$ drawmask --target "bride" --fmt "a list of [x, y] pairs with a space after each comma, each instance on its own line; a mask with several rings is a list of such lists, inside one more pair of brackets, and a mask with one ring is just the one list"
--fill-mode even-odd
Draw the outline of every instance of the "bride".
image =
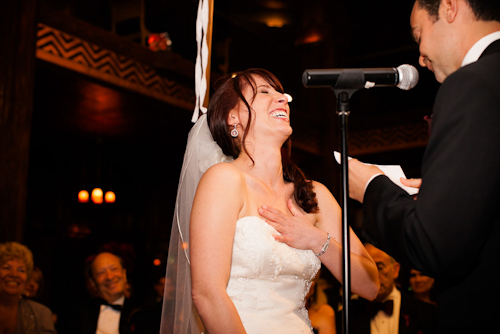
[[[206, 333], [271, 333], [313, 333], [305, 306], [305, 298], [322, 262], [340, 282], [342, 278], [341, 209], [330, 191], [320, 183], [306, 179], [304, 175], [289, 159], [289, 152], [283, 148], [292, 133], [288, 100], [278, 79], [268, 71], [261, 69], [249, 69], [226, 78], [211, 98], [207, 114], [207, 120], [211, 135], [224, 154], [218, 161], [224, 161], [224, 156], [233, 157], [234, 161], [214, 164], [201, 176], [192, 205], [189, 230], [189, 243], [184, 239], [183, 248], [190, 263], [192, 300]], [[351, 250], [351, 288], [354, 293], [371, 300], [378, 294], [377, 267], [354, 233], [350, 230]], [[175, 321], [186, 323], [186, 315], [176, 310]], [[187, 277], [187, 281], [177, 282], [177, 289], [190, 285]], [[192, 324], [189, 333], [197, 332]], [[162, 327], [167, 326], [167, 321], [163, 319]], [[206, 120], [200, 119], [197, 124]]]

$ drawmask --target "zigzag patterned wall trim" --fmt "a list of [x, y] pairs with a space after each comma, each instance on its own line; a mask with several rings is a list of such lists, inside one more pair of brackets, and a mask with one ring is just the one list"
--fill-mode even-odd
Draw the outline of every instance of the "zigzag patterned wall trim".
[[154, 68], [129, 58], [123, 56], [43, 24], [39, 23], [37, 34], [37, 47], [36, 56], [40, 59], [98, 79], [166, 102], [185, 109], [193, 110], [195, 103], [195, 94], [193, 89], [172, 79], [159, 75]]
[[349, 148], [349, 154], [354, 156], [368, 154], [397, 150], [421, 147], [426, 146], [428, 139], [428, 127], [427, 123], [421, 122], [420, 123], [399, 125], [395, 126], [379, 128], [362, 131], [356, 131], [349, 134], [348, 142]]
[[[389, 127], [371, 129], [362, 131], [350, 131], [348, 139], [349, 151], [349, 155], [354, 156], [414, 148], [425, 147], [428, 141], [428, 128], [427, 123], [419, 122], [421, 123], [397, 125]], [[294, 132], [292, 139], [293, 147], [310, 153], [316, 155], [320, 155], [324, 153], [324, 147], [321, 145], [324, 141], [317, 132], [302, 129], [303, 131]]]

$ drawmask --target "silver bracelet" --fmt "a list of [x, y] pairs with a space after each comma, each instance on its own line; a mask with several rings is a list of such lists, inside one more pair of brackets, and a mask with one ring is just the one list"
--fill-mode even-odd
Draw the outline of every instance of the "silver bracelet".
[[329, 246], [331, 237], [329, 233], [328, 234], [327, 239], [320, 252], [319, 253], [315, 253], [315, 255], [319, 257], [320, 256], [325, 253]]

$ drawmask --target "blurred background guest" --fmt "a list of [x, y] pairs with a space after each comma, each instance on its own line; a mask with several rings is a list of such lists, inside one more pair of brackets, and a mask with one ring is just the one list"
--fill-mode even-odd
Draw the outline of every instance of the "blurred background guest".
[[52, 313], [49, 308], [37, 302], [22, 297], [24, 292], [33, 272], [33, 256], [31, 251], [24, 245], [14, 242], [0, 243], [0, 333], [4, 334], [17, 333], [27, 334], [38, 333], [56, 333], [53, 321]]
[[40, 268], [35, 266], [34, 265], [33, 271], [31, 277], [31, 279], [27, 282], [26, 287], [24, 292], [24, 296], [31, 299], [35, 300], [39, 300], [40, 297], [43, 291], [44, 281], [43, 274]]
[[161, 270], [154, 277], [150, 291], [151, 293], [147, 300], [143, 303], [141, 308], [135, 312], [132, 317], [132, 321], [134, 325], [134, 332], [141, 334], [158, 334], [160, 330], [161, 316], [164, 296], [171, 299], [174, 292], [172, 284], [168, 284], [169, 292], [165, 294], [166, 281], [165, 274], [165, 270]]
[[308, 311], [310, 320], [315, 334], [336, 334], [335, 316], [335, 312], [332, 306], [328, 304], [328, 299], [325, 290], [329, 285], [325, 280], [320, 277], [320, 271], [313, 281], [309, 292], [306, 298], [306, 307]]
[[93, 334], [97, 333], [116, 334], [125, 334], [132, 333], [133, 329], [131, 321], [131, 317], [135, 309], [132, 302], [127, 296], [127, 286], [128, 288], [127, 271], [120, 256], [107, 252], [101, 252], [94, 256], [90, 256], [85, 263], [85, 274], [86, 284], [90, 295], [88, 299], [83, 301], [76, 301], [76, 305], [72, 305], [59, 317], [58, 328], [61, 334], [69, 333], [74, 334]]
[[365, 244], [366, 249], [377, 265], [380, 285], [379, 292], [376, 298], [372, 302], [362, 298], [352, 300], [349, 322], [350, 326], [350, 334], [408, 334], [412, 333], [417, 334], [423, 334], [436, 333], [437, 325], [437, 309], [435, 306], [422, 302], [403, 290], [398, 289], [397, 279], [399, 278], [400, 268], [400, 264], [392, 257], [381, 250], [370, 244]]
[[[25, 297], [43, 304], [45, 304], [42, 299], [44, 291], [44, 284], [45, 286], [44, 278], [42, 270], [38, 267], [34, 265], [33, 272], [31, 278], [26, 285], [25, 292], [24, 290], [23, 296]], [[57, 321], [57, 313], [52, 312], [53, 321], [55, 325]]]
[[414, 297], [425, 302], [436, 305], [434, 297], [434, 278], [430, 277], [415, 269], [410, 269], [409, 285], [410, 283], [409, 289], [413, 294]]

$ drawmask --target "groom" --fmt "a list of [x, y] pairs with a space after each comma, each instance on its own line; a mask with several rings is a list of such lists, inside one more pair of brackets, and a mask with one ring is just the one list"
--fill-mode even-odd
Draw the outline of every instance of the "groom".
[[421, 65], [434, 72], [436, 79], [442, 83], [435, 100], [431, 134], [422, 163], [422, 185], [416, 201], [392, 182], [377, 167], [364, 165], [355, 159], [349, 161], [350, 197], [363, 203], [364, 231], [371, 237], [371, 241], [398, 260], [435, 278], [441, 333], [485, 333], [491, 328], [496, 328], [500, 305], [494, 302], [500, 298], [497, 282], [497, 272], [500, 265], [500, 191], [500, 101], [500, 1], [480, 0], [416, 0], [410, 19], [412, 33], [419, 46]]

